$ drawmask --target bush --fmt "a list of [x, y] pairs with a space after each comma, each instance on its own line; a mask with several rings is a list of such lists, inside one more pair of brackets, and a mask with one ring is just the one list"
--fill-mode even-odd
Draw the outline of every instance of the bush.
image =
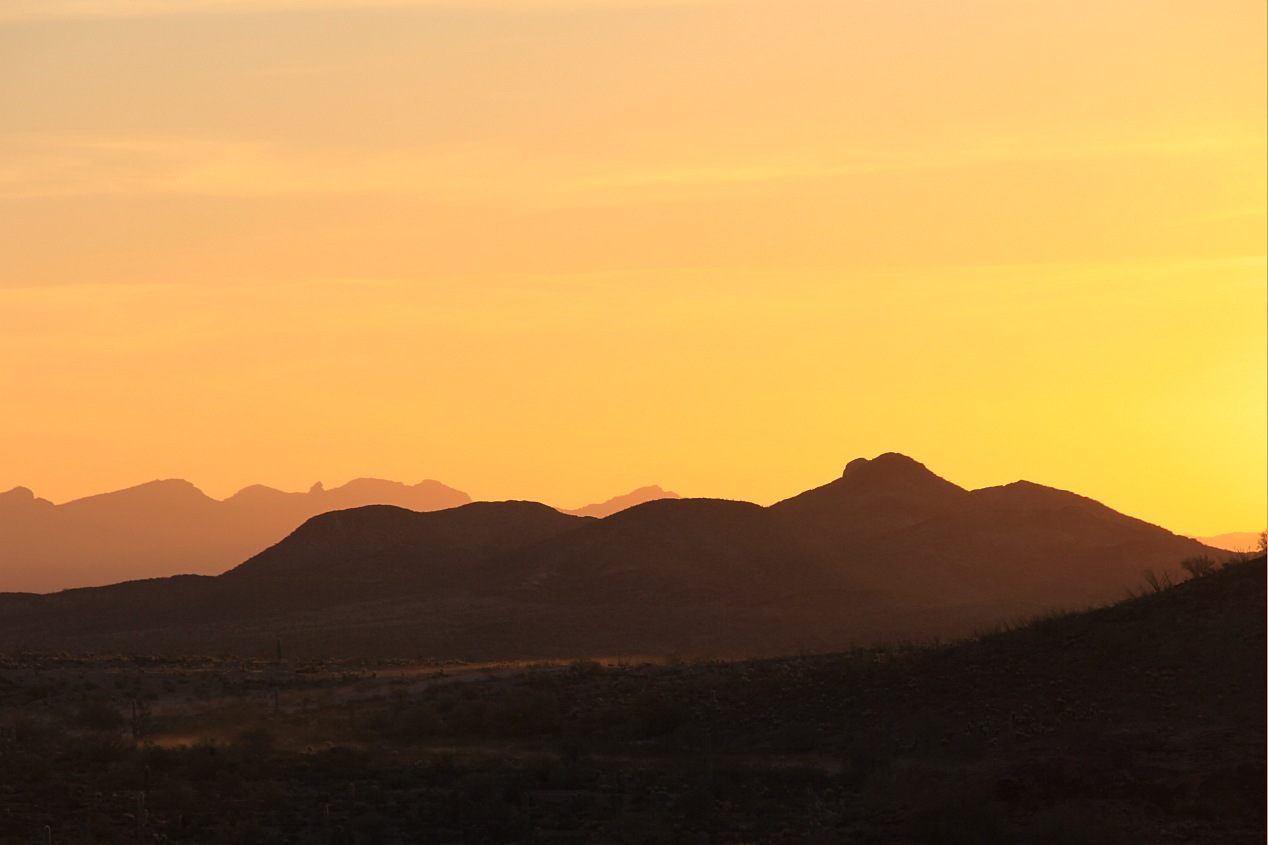
[[651, 738], [660, 738], [676, 733], [693, 722], [691, 709], [682, 702], [669, 698], [659, 697], [653, 694], [646, 694], [634, 703], [632, 715], [634, 724], [640, 736]]
[[493, 718], [495, 730], [503, 736], [520, 737], [554, 732], [559, 728], [561, 721], [561, 711], [558, 698], [551, 693], [525, 688], [509, 690], [499, 702]]
[[417, 704], [401, 707], [395, 713], [388, 728], [397, 737], [415, 741], [439, 734], [444, 730], [445, 724], [435, 707], [431, 703], [423, 702]]
[[884, 783], [888, 788], [887, 803], [892, 807], [899, 808], [905, 820], [909, 835], [914, 841], [923, 845], [990, 845], [1009, 841], [1005, 828], [1002, 809], [982, 783], [960, 772], [948, 771], [923, 771], [918, 768], [892, 771]]
[[74, 723], [80, 728], [96, 731], [105, 731], [118, 730], [124, 725], [125, 719], [119, 711], [104, 700], [94, 698], [86, 700], [80, 704], [74, 715]]
[[1196, 578], [1203, 577], [1210, 574], [1216, 570], [1216, 564], [1212, 559], [1206, 556], [1196, 556], [1181, 561], [1180, 567], [1187, 572], [1191, 578]]
[[575, 674], [588, 677], [602, 674], [605, 670], [602, 664], [592, 659], [580, 658], [570, 664], [569, 669]]
[[254, 727], [241, 731], [237, 737], [237, 745], [246, 753], [253, 756], [264, 756], [273, 750], [276, 744], [276, 735], [269, 729], [262, 727]]
[[817, 726], [802, 722], [796, 722], [781, 726], [772, 731], [770, 738], [772, 748], [778, 751], [797, 753], [811, 752], [819, 749], [823, 741], [822, 733]]
[[1144, 576], [1145, 581], [1150, 590], [1154, 593], [1159, 593], [1174, 586], [1170, 573], [1164, 572], [1160, 575], [1150, 569], [1145, 571]]
[[492, 723], [489, 706], [485, 701], [476, 699], [457, 704], [447, 715], [446, 723], [455, 735], [466, 737], [484, 737], [489, 734]]
[[1026, 840], [1037, 845], [1108, 845], [1121, 839], [1118, 833], [1109, 827], [1108, 823], [1089, 808], [1076, 805], [1060, 805], [1042, 810], [1031, 819], [1025, 830]]

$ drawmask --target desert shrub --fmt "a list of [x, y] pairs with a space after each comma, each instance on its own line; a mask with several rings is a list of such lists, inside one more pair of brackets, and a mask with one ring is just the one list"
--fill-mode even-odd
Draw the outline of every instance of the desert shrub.
[[276, 744], [276, 736], [273, 731], [263, 727], [251, 727], [239, 733], [236, 740], [236, 745], [246, 754], [254, 756], [263, 756], [272, 751]]
[[59, 734], [56, 726], [47, 719], [38, 717], [29, 713], [19, 713], [13, 720], [10, 729], [10, 734], [17, 743], [23, 744], [27, 743], [40, 744]]
[[773, 749], [786, 752], [801, 753], [813, 751], [820, 747], [823, 740], [822, 732], [817, 726], [803, 722], [793, 722], [781, 726], [774, 730], [770, 736], [770, 742]]
[[684, 704], [674, 699], [648, 694], [638, 700], [633, 709], [633, 718], [639, 737], [656, 738], [678, 733], [692, 722], [692, 711]]
[[679, 792], [674, 801], [674, 811], [690, 822], [697, 824], [704, 823], [710, 816], [714, 808], [713, 790], [709, 784], [703, 781], [698, 781], [688, 785]]
[[908, 763], [892, 765], [872, 779], [867, 790], [867, 801], [885, 807], [903, 817], [910, 840], [923, 845], [990, 845], [1009, 841], [1002, 809], [992, 793], [980, 779], [971, 777], [962, 769]]
[[1024, 831], [1026, 841], [1038, 845], [1108, 845], [1121, 840], [1103, 819], [1088, 808], [1074, 805], [1060, 805], [1039, 811], [1027, 824]]
[[590, 659], [577, 659], [570, 664], [569, 669], [575, 674], [585, 676], [595, 676], [603, 673], [604, 669], [603, 665], [597, 661]]
[[1151, 592], [1158, 593], [1170, 588], [1174, 585], [1170, 574], [1164, 571], [1162, 574], [1155, 573], [1152, 569], [1146, 569], [1143, 576], [1146, 584]]
[[988, 749], [987, 737], [962, 720], [949, 717], [932, 709], [919, 711], [906, 726], [905, 731], [910, 745], [917, 754], [927, 758], [976, 759], [984, 755]]
[[572, 727], [562, 730], [556, 740], [561, 762], [565, 765], [574, 767], [587, 758], [590, 750], [588, 737], [582, 732]]
[[1216, 570], [1216, 564], [1212, 559], [1206, 556], [1195, 556], [1181, 561], [1180, 565], [1183, 570], [1188, 573], [1191, 578], [1196, 578], [1203, 577], [1210, 574]]
[[868, 730], [851, 737], [846, 743], [842, 751], [842, 764], [841, 779], [846, 786], [856, 789], [860, 788], [885, 768], [896, 753], [892, 737], [878, 731]]
[[436, 735], [443, 732], [445, 724], [435, 706], [429, 703], [423, 702], [400, 707], [391, 714], [386, 726], [398, 738], [416, 740]]
[[557, 696], [547, 692], [528, 688], [517, 688], [509, 691], [496, 707], [493, 719], [495, 729], [500, 735], [517, 737], [549, 733], [558, 729], [561, 719], [560, 705]]
[[89, 698], [82, 701], [74, 713], [73, 722], [76, 726], [87, 730], [102, 731], [118, 730], [122, 728], [125, 722], [123, 714], [103, 699], [97, 698]]
[[490, 732], [491, 723], [489, 706], [485, 701], [477, 699], [460, 703], [454, 707], [447, 717], [447, 723], [454, 733], [459, 735], [480, 737], [487, 736]]
[[971, 789], [957, 784], [944, 786], [922, 794], [912, 794], [908, 818], [909, 829], [915, 841], [927, 845], [988, 845], [1012, 841], [1005, 831], [1002, 811], [997, 803], [976, 793]]
[[99, 767], [121, 761], [127, 756], [128, 747], [119, 735], [106, 732], [99, 732], [84, 736], [72, 747], [73, 759], [81, 761], [88, 766]]

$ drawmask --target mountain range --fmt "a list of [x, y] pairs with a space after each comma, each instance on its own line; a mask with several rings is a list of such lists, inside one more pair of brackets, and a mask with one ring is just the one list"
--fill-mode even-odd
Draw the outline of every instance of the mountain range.
[[259, 485], [247, 487], [225, 500], [212, 499], [188, 481], [174, 479], [154, 481], [126, 489], [83, 498], [56, 505], [21, 486], [0, 495], [0, 589], [40, 592], [181, 573], [218, 574], [284, 537], [309, 518], [323, 512], [385, 502], [424, 512], [470, 503], [469, 495], [431, 480], [414, 485], [365, 478], [328, 490], [318, 483], [305, 493], [286, 492]]
[[[413, 485], [365, 477], [329, 490], [318, 482], [306, 492], [286, 492], [261, 485], [248, 486], [225, 500], [212, 499], [188, 481], [171, 478], [55, 505], [22, 486], [0, 494], [0, 591], [44, 592], [179, 574], [219, 574], [290, 534], [306, 520], [321, 513], [377, 504], [391, 505], [422, 512], [445, 509], [472, 502], [470, 495], [430, 479]], [[651, 499], [677, 496], [653, 485], [569, 512], [581, 515], [604, 516]]]
[[218, 577], [180, 576], [44, 595], [0, 594], [0, 646], [128, 651], [267, 653], [281, 640], [289, 653], [412, 656], [479, 659], [639, 653], [769, 653], [836, 648], [881, 639], [954, 635], [1056, 609], [1074, 609], [1116, 600], [1141, 585], [1148, 571], [1178, 580], [1180, 560], [1214, 550], [1073, 493], [1025, 482], [967, 491], [910, 458], [891, 453], [850, 462], [838, 479], [770, 506], [718, 499], [657, 498], [601, 518], [568, 514], [535, 502], [475, 502], [427, 513], [379, 505], [330, 512], [311, 518], [285, 539]]

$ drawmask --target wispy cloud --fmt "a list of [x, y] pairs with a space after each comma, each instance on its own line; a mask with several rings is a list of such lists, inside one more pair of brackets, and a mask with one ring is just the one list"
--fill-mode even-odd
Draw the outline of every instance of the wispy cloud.
[[1081, 136], [1047, 142], [1032, 138], [962, 138], [958, 143], [927, 147], [892, 148], [866, 147], [815, 154], [787, 155], [777, 158], [690, 163], [676, 162], [664, 166], [612, 168], [572, 181], [568, 187], [571, 192], [634, 191], [681, 187], [686, 188], [847, 177], [860, 174], [977, 167], [1005, 164], [1202, 156], [1256, 144], [1256, 140], [1216, 132], [1161, 140], [1149, 137], [1103, 140]]
[[845, 178], [858, 174], [983, 167], [1013, 163], [1210, 156], [1251, 142], [1219, 133], [1160, 141], [1149, 138], [1103, 141], [1074, 137], [1044, 144], [1022, 138], [1005, 141], [962, 139], [962, 143], [936, 148], [885, 149], [868, 147], [808, 151], [784, 156], [712, 156], [708, 161], [672, 156], [635, 162], [583, 158], [544, 161], [496, 144], [361, 149], [342, 147], [303, 147], [260, 141], [169, 136], [105, 137], [39, 133], [0, 133], [0, 198], [134, 194], [180, 194], [229, 197], [253, 197], [376, 194], [405, 194], [442, 201], [511, 201], [539, 206], [605, 197], [622, 200], [711, 191], [730, 186]]
[[0, 198], [118, 194], [187, 194], [209, 196], [255, 197], [387, 193], [433, 194], [438, 198], [460, 195], [478, 196], [486, 179], [464, 179], [462, 162], [443, 150], [409, 149], [364, 150], [298, 149], [266, 142], [174, 137], [85, 137], [18, 134], [0, 138]]

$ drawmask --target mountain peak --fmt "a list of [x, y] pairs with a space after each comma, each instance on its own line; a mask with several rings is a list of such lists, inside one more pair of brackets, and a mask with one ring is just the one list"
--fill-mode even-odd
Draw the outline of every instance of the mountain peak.
[[26, 515], [31, 509], [52, 508], [52, 503], [45, 499], [36, 497], [31, 489], [23, 486], [19, 486], [10, 490], [0, 493], [0, 508], [15, 513]]
[[907, 456], [891, 452], [870, 459], [860, 458], [850, 461], [840, 477], [824, 485], [772, 505], [808, 525], [826, 527], [827, 534], [844, 543], [848, 536], [856, 536], [901, 528], [916, 524], [944, 511], [967, 494], [965, 490], [935, 474], [922, 464]]
[[157, 479], [139, 484], [128, 488], [87, 498], [93, 498], [115, 496], [129, 496], [138, 497], [155, 495], [162, 496], [177, 496], [200, 499], [207, 499], [202, 490], [188, 480], [176, 478]]
[[971, 492], [981, 499], [1005, 500], [1018, 504], [1077, 504], [1097, 508], [1106, 508], [1100, 502], [1073, 492], [1022, 479], [1002, 485], [980, 488]]
[[923, 477], [938, 477], [923, 464], [905, 455], [894, 452], [886, 452], [872, 459], [860, 457], [848, 462], [842, 474], [843, 479], [868, 479], [906, 477], [910, 478]]

